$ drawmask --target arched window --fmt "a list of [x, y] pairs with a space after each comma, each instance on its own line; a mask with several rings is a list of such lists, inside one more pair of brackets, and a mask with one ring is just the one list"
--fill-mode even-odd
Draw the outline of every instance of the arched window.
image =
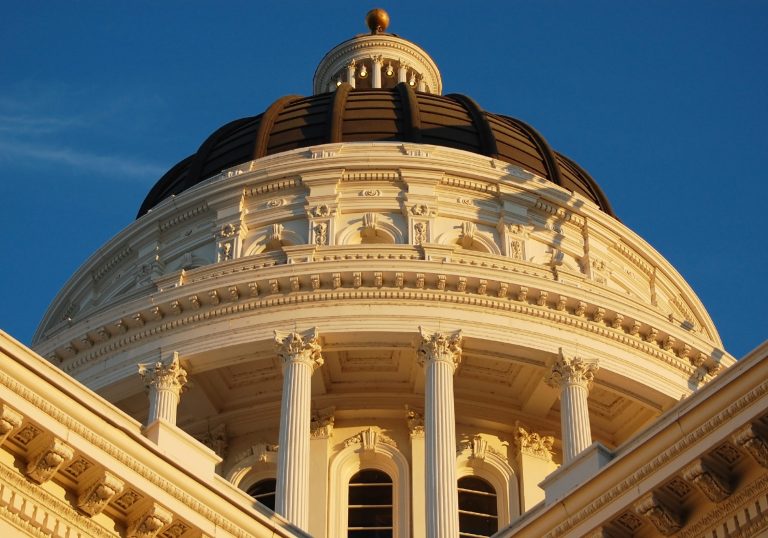
[[247, 493], [257, 501], [270, 509], [274, 511], [275, 507], [276, 478], [267, 478], [257, 482], [248, 488]]
[[458, 492], [460, 537], [487, 537], [493, 535], [498, 529], [498, 519], [496, 491], [490, 483], [476, 476], [466, 476], [458, 479]]
[[348, 538], [391, 538], [393, 534], [393, 482], [389, 475], [381, 471], [373, 469], [364, 469], [352, 476], [349, 482], [348, 499]]

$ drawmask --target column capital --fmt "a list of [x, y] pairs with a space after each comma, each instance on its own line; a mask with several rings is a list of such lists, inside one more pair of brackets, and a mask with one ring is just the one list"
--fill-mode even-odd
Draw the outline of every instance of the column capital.
[[559, 357], [552, 367], [551, 373], [546, 379], [547, 384], [555, 388], [560, 388], [564, 385], [577, 385], [582, 386], [588, 389], [591, 388], [595, 373], [600, 369], [597, 360], [587, 361], [577, 356], [567, 357], [564, 353], [562, 348], [560, 348]]
[[321, 347], [317, 328], [314, 327], [301, 332], [296, 331], [286, 332], [275, 330], [275, 343], [278, 355], [283, 365], [296, 362], [309, 364], [314, 370], [321, 366], [324, 362], [321, 352]]
[[462, 342], [461, 330], [448, 333], [438, 331], [433, 333], [425, 331], [420, 325], [419, 329], [421, 338], [421, 342], [418, 350], [419, 362], [422, 366], [425, 362], [445, 362], [453, 366], [454, 370], [460, 364], [462, 350], [461, 346]]
[[154, 364], [150, 363], [138, 364], [138, 370], [140, 375], [148, 388], [153, 388], [157, 390], [169, 390], [178, 395], [182, 392], [188, 380], [186, 370], [181, 367], [179, 360], [179, 354], [175, 351], [170, 361], [166, 363], [159, 361]]

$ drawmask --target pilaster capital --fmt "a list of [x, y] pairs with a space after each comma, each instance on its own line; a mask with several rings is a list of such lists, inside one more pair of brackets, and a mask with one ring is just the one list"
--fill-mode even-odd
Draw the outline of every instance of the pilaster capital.
[[153, 364], [147, 363], [138, 365], [139, 374], [142, 378], [148, 388], [153, 388], [156, 390], [168, 390], [174, 392], [177, 396], [181, 393], [187, 383], [187, 373], [185, 369], [181, 367], [178, 353], [174, 352], [170, 361], [166, 363], [159, 361]]
[[411, 408], [406, 405], [406, 420], [411, 438], [423, 438], [425, 434], [423, 413]]
[[324, 408], [313, 412], [310, 425], [310, 435], [312, 439], [326, 439], [331, 437], [333, 430], [335, 419], [334, 413], [335, 411], [335, 407]]
[[549, 436], [541, 435], [537, 433], [528, 431], [524, 428], [518, 425], [516, 429], [515, 436], [516, 443], [521, 453], [536, 457], [548, 461], [552, 460], [553, 454], [554, 436]]
[[461, 346], [462, 342], [461, 330], [450, 333], [445, 333], [439, 331], [432, 333], [426, 331], [420, 325], [419, 329], [421, 338], [421, 342], [418, 351], [419, 361], [422, 366], [425, 362], [444, 362], [450, 364], [454, 369], [460, 364], [462, 350]]
[[321, 352], [321, 347], [317, 328], [313, 327], [302, 332], [284, 332], [275, 330], [275, 342], [278, 355], [284, 367], [290, 363], [305, 363], [310, 365], [314, 370], [321, 366], [324, 362]]
[[546, 383], [555, 388], [560, 388], [564, 385], [578, 385], [590, 389], [596, 373], [599, 369], [597, 360], [587, 361], [577, 356], [567, 357], [564, 353], [562, 348], [560, 348], [559, 357], [552, 367], [551, 373], [546, 379]]

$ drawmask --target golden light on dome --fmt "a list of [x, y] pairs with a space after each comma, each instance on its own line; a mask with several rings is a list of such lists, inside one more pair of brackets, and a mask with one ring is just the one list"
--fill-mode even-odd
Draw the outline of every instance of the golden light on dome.
[[366, 18], [366, 24], [373, 34], [385, 32], [388, 26], [389, 26], [390, 18], [387, 12], [380, 8], [374, 8], [367, 13]]

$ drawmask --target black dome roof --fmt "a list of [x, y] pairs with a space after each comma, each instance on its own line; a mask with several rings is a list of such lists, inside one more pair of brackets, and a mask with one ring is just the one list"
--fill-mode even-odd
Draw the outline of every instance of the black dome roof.
[[138, 212], [138, 218], [166, 198], [178, 194], [227, 168], [266, 156], [298, 148], [338, 142], [398, 141], [439, 145], [481, 154], [514, 164], [543, 177], [572, 192], [578, 193], [593, 201], [606, 213], [615, 216], [605, 195], [590, 175], [574, 162], [553, 150], [536, 130], [519, 120], [507, 116], [485, 112], [469, 97], [457, 94], [442, 96], [415, 91], [404, 82], [391, 89], [355, 90], [345, 82], [334, 92], [305, 97], [292, 95], [280, 98], [261, 114], [236, 120], [224, 125], [207, 138], [197, 151], [171, 168], [151, 189]]

